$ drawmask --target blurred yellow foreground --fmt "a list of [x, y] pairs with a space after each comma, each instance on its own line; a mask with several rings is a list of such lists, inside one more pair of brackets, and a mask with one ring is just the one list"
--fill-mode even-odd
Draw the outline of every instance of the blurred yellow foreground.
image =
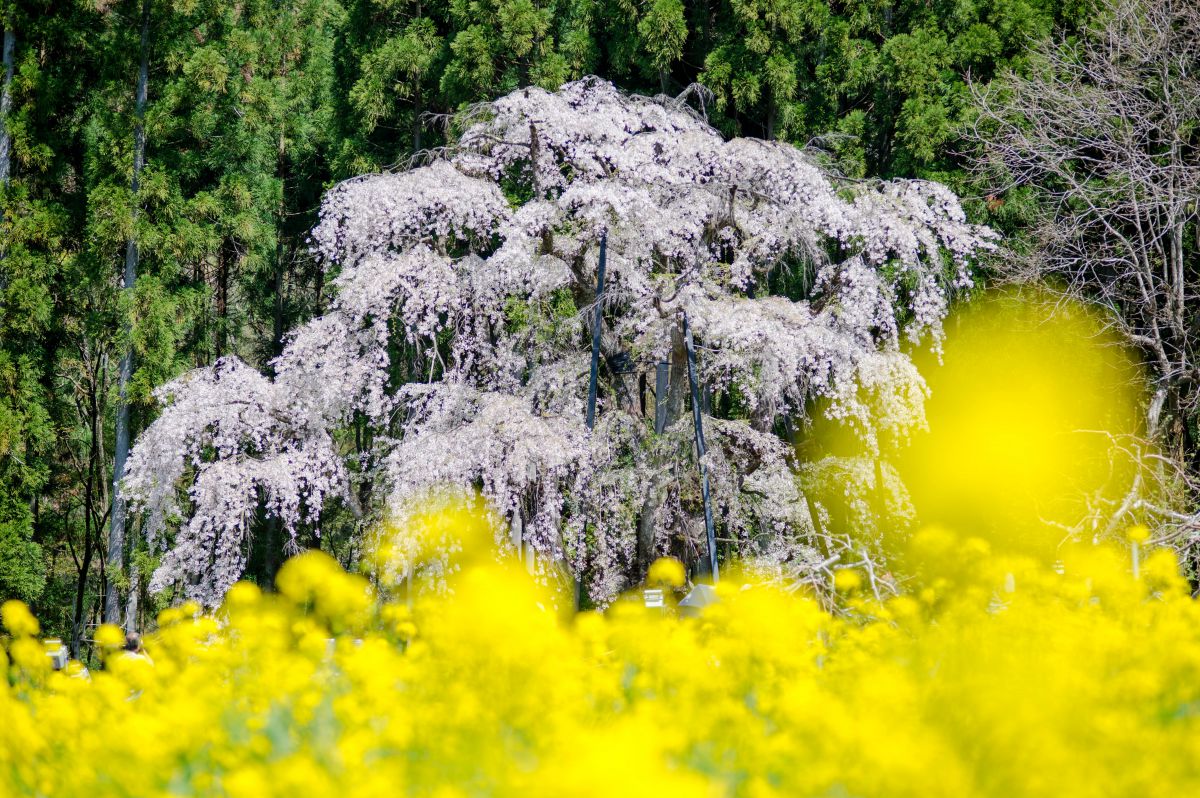
[[927, 351], [918, 364], [932, 391], [927, 407], [929, 433], [916, 435], [910, 448], [899, 453], [899, 473], [910, 491], [919, 521], [969, 531], [1005, 551], [1017, 550], [1048, 558], [1070, 530], [1090, 539], [1130, 488], [1136, 463], [1119, 444], [1142, 431], [1139, 373], [1134, 361], [1107, 331], [1102, 317], [1066, 300], [1028, 291], [1024, 294], [1002, 292], [987, 295], [959, 309], [949, 320], [942, 365]]
[[[932, 379], [931, 434], [904, 466], [918, 506], [934, 521], [911, 541], [921, 563], [910, 593], [880, 603], [852, 570], [839, 572], [840, 612], [832, 615], [807, 596], [722, 582], [719, 602], [691, 620], [620, 601], [603, 614], [559, 615], [564, 600], [534, 583], [520, 567], [471, 553], [491, 540], [491, 520], [462, 506], [446, 505], [381, 535], [370, 579], [346, 573], [324, 553], [306, 553], [286, 563], [273, 596], [241, 583], [212, 616], [190, 605], [165, 611], [147, 645], [150, 659], [122, 654], [117, 629], [100, 630], [106, 666], [85, 679], [75, 667], [53, 672], [37, 637], [37, 622], [19, 602], [4, 604], [0, 691], [0, 796], [227, 796], [234, 798], [449, 796], [747, 796], [878, 796], [882, 798], [1185, 795], [1200, 789], [1200, 608], [1190, 597], [1171, 551], [1142, 551], [1136, 577], [1125, 544], [1067, 544], [1036, 530], [1079, 513], [1078, 488], [1121, 483], [1089, 429], [1128, 429], [1134, 414], [1121, 358], [1056, 329], [964, 323], [961, 338], [951, 331], [944, 372]], [[412, 585], [407, 577], [423, 557], [464, 548], [467, 556], [446, 556]], [[664, 562], [656, 577], [679, 582], [679, 566]]]
[[769, 796], [1067, 796], [1183, 794], [1200, 786], [1200, 607], [1189, 598], [1169, 551], [1152, 554], [1134, 580], [1125, 550], [1088, 546], [1068, 556], [1064, 573], [989, 557], [961, 558], [962, 584], [946, 580], [880, 605], [858, 593], [853, 579], [838, 580], [855, 615], [831, 617], [813, 601], [764, 588], [730, 589], [698, 619], [680, 620], [630, 603], [564, 620], [551, 609], [554, 600], [519, 570], [482, 562], [467, 565], [451, 579], [452, 597], [381, 603], [364, 578], [346, 574], [323, 553], [305, 553], [285, 564], [277, 596], [240, 584], [213, 617], [189, 607], [165, 611], [161, 628], [147, 643], [153, 663], [112, 650], [89, 680], [53, 671], [35, 639], [36, 623], [21, 604], [5, 604], [9, 679], [0, 686], [0, 796], [280, 796]]

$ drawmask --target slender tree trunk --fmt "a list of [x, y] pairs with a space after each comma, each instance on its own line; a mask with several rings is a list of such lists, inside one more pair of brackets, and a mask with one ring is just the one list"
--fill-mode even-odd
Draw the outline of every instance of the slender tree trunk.
[[[72, 628], [72, 634], [70, 648], [72, 658], [79, 659], [79, 655], [84, 628], [84, 602], [87, 580], [94, 551], [93, 540], [90, 528], [86, 528], [85, 533], [83, 558], [79, 567], [73, 611]], [[85, 527], [89, 525], [86, 519]]]
[[[284, 294], [286, 282], [286, 262], [289, 253], [285, 248], [282, 238], [282, 229], [276, 234], [280, 237], [277, 245], [274, 278], [274, 299], [271, 355], [274, 359], [283, 353], [285, 299]], [[273, 373], [273, 364], [270, 369]]]
[[8, 20], [4, 30], [4, 89], [0, 90], [0, 186], [8, 186], [8, 178], [12, 173], [12, 138], [8, 132], [8, 116], [12, 111], [12, 54], [17, 45], [17, 31], [12, 29], [12, 20]]
[[285, 244], [285, 229], [287, 203], [286, 124], [281, 124], [277, 141], [277, 174], [281, 186], [280, 199], [276, 214], [276, 232], [277, 242], [274, 275], [274, 297], [272, 343], [272, 357], [278, 357], [283, 350], [286, 272], [289, 252]]
[[706, 562], [705, 572], [716, 583], [719, 579], [719, 569], [714, 524], [711, 507], [710, 483], [705, 460], [707, 449], [703, 432], [702, 417], [706, 409], [698, 379], [694, 341], [686, 313], [682, 318], [687, 356], [689, 385], [694, 431], [694, 440], [701, 487], [706, 543]]
[[11, 87], [14, 71], [15, 31], [10, 20], [4, 30], [2, 49], [3, 79], [3, 86], [0, 90], [0, 186], [7, 186], [11, 172], [11, 138], [7, 122], [11, 109]]
[[530, 175], [531, 183], [534, 199], [539, 200], [543, 199], [541, 191], [538, 169], [538, 165], [540, 158], [540, 139], [538, 135], [535, 122], [531, 121], [529, 124], [530, 140]]
[[423, 113], [423, 92], [418, 78], [414, 101], [414, 108], [412, 126], [412, 148], [414, 153], [419, 152], [422, 147], [422, 122], [421, 118]]
[[[120, 481], [123, 477], [130, 444], [130, 411], [127, 392], [133, 369], [133, 355], [131, 343], [127, 335], [119, 367], [118, 384], [118, 403], [116, 416], [112, 502], [107, 555], [107, 583], [105, 592], [104, 617], [106, 621], [117, 622], [120, 618], [120, 605], [117, 576], [123, 571], [126, 517], [126, 504], [119, 488]], [[138, 192], [140, 175], [145, 160], [145, 144], [144, 117], [148, 87], [148, 58], [151, 0], [143, 0], [140, 47], [140, 62], [137, 82], [134, 135], [134, 155], [131, 185], [134, 228], [139, 214]], [[136, 280], [139, 255], [135, 229], [131, 228], [130, 236], [127, 242], [123, 286], [123, 290], [128, 294], [132, 293]], [[126, 333], [130, 332], [126, 321]], [[126, 618], [128, 624], [133, 618]]]
[[233, 256], [231, 243], [227, 238], [221, 245], [218, 251], [216, 283], [216, 306], [217, 324], [215, 350], [215, 359], [219, 359], [225, 355], [228, 348], [228, 300], [230, 261]]
[[269, 516], [265, 521], [263, 548], [263, 587], [273, 586], [283, 560], [283, 550], [284, 544], [280, 522], [276, 516]]
[[131, 562], [128, 597], [126, 607], [124, 628], [128, 631], [135, 631], [138, 627], [138, 611], [141, 585], [140, 584], [140, 574]]
[[[277, 141], [277, 176], [281, 184], [280, 200], [276, 213], [276, 235], [277, 239], [273, 279], [273, 318], [271, 352], [272, 359], [282, 355], [285, 330], [285, 293], [288, 264], [292, 250], [286, 243], [285, 225], [287, 204], [286, 124], [281, 124]], [[264, 586], [272, 585], [283, 560], [283, 543], [279, 519], [273, 515], [265, 519], [263, 538], [263, 574]], [[281, 74], [286, 74], [286, 58], [281, 65]], [[267, 367], [270, 374], [274, 375], [274, 362]]]
[[776, 138], [775, 133], [777, 122], [777, 104], [774, 97], [774, 94], [768, 86], [767, 93], [768, 110], [766, 123], [765, 140], [772, 141]]
[[90, 440], [86, 478], [84, 488], [84, 554], [77, 581], [74, 608], [71, 651], [73, 657], [78, 658], [85, 624], [84, 607], [87, 579], [92, 557], [95, 550], [93, 522], [95, 517], [95, 481], [100, 468], [100, 438], [99, 431], [100, 419], [95, 369], [92, 369], [91, 381], [88, 387], [88, 415]]
[[[11, 110], [11, 87], [14, 70], [14, 53], [16, 36], [11, 18], [4, 29], [2, 48], [3, 85], [0, 89], [0, 192], [7, 188], [11, 173], [11, 137], [7, 121]], [[0, 262], [5, 258], [7, 236], [0, 237]], [[8, 283], [7, 272], [0, 272], [0, 290], [6, 289]], [[0, 229], [6, 220], [5, 208], [0, 204]]]

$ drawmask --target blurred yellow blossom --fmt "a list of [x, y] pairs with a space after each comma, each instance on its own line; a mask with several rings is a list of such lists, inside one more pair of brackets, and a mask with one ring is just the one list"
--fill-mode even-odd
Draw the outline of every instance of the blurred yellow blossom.
[[24, 603], [18, 600], [8, 600], [0, 608], [0, 620], [8, 631], [15, 636], [33, 636], [39, 633], [39, 623]]
[[672, 587], [680, 587], [684, 585], [686, 580], [686, 573], [683, 565], [678, 559], [671, 557], [665, 557], [655, 560], [650, 566], [646, 582], [653, 585], [664, 585]]
[[[928, 535], [925, 549], [948, 559], [907, 593], [879, 603], [861, 597], [863, 572], [847, 567], [834, 573], [837, 586], [860, 612], [831, 612], [804, 592], [722, 582], [719, 600], [694, 619], [647, 611], [638, 600], [564, 619], [553, 606], [554, 593], [519, 569], [479, 558], [447, 577], [447, 592], [384, 600], [325, 555], [303, 555], [286, 564], [277, 596], [240, 584], [215, 616], [179, 608], [145, 642], [154, 661], [118, 651], [89, 677], [52, 672], [39, 640], [15, 635], [0, 650], [0, 795], [371, 798], [401, 795], [589, 796], [694, 795], [745, 798], [821, 795], [940, 798], [1185, 794], [1200, 785], [1193, 757], [1200, 734], [1200, 610], [1168, 549], [1150, 552], [1136, 581], [1120, 545], [1064, 547], [1062, 573], [1028, 560], [1003, 558], [974, 570], [973, 583], [952, 580], [953, 553], [982, 555], [979, 544], [944, 530]], [[95, 635], [102, 645], [120, 647], [122, 630], [107, 625]], [[10, 608], [4, 620], [28, 629], [29, 619]]]
[[113, 624], [103, 624], [96, 630], [95, 637], [95, 643], [103, 649], [116, 649], [120, 648], [124, 645], [126, 638], [125, 633], [117, 626]]
[[852, 592], [858, 589], [862, 586], [862, 577], [858, 570], [851, 568], [841, 568], [836, 571], [834, 575], [834, 585], [835, 589], [841, 592]]
[[49, 670], [51, 666], [50, 660], [42, 644], [30, 637], [22, 637], [13, 642], [9, 652], [15, 665], [27, 673], [34, 673]]
[[1150, 531], [1144, 524], [1138, 524], [1132, 526], [1127, 529], [1126, 534], [1127, 539], [1134, 543], [1145, 543], [1150, 537]]

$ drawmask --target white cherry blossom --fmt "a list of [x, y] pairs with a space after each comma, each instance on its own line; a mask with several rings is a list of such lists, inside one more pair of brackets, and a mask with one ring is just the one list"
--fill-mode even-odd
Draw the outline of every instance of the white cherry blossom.
[[[815, 398], [858, 433], [871, 453], [923, 423], [924, 382], [900, 347], [902, 338], [937, 340], [951, 291], [968, 285], [971, 257], [992, 245], [993, 233], [968, 223], [955, 196], [943, 186], [921, 181], [849, 182], [831, 176], [803, 151], [778, 142], [723, 138], [684, 102], [628, 96], [592, 77], [551, 92], [531, 87], [469, 110], [457, 144], [424, 167], [348, 180], [327, 192], [311, 244], [334, 273], [335, 296], [327, 312], [292, 333], [270, 379], [234, 359], [191, 373], [159, 390], [165, 410], [137, 442], [123, 488], [144, 516], [146, 533], [165, 553], [153, 584], [182, 583], [189, 593], [212, 604], [244, 569], [251, 520], [260, 509], [279, 518], [293, 543], [299, 527], [316, 528], [324, 504], [341, 500], [368, 520], [402, 515], [445, 488], [482, 494], [505, 523], [496, 538], [504, 546], [513, 527], [544, 563], [563, 563], [602, 604], [637, 578], [648, 554], [669, 550], [687, 558], [696, 533], [698, 491], [680, 329], [686, 315], [699, 350], [699, 377], [715, 409], [706, 418], [715, 513], [722, 535], [745, 543], [747, 557], [798, 551], [809, 531], [809, 513], [795, 477], [791, 446], [772, 432], [781, 420], [805, 416]], [[600, 419], [594, 431], [584, 425], [591, 319], [603, 314]], [[655, 408], [642, 385], [653, 385], [656, 362], [673, 359], [665, 430], [654, 433]], [[426, 382], [394, 384], [396, 357], [421, 357], [429, 373]], [[351, 423], [370, 425], [370, 451], [352, 453], [338, 442]], [[607, 236], [607, 278], [601, 302], [594, 296], [600, 241]]]

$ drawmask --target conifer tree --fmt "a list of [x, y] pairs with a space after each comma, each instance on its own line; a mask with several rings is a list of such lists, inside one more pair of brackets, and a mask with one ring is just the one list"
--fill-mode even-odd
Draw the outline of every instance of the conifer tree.
[[[67, 126], [51, 109], [71, 92], [65, 86], [66, 80], [38, 58], [51, 42], [57, 56], [64, 28], [77, 21], [69, 15], [48, 14], [42, 4], [5, 3], [0, 9], [4, 29], [3, 86], [0, 90], [0, 145], [3, 176], [0, 182], [0, 595], [38, 600], [55, 575], [46, 565], [60, 546], [42, 496], [55, 471], [56, 440], [54, 364], [57, 352], [61, 307], [58, 303], [61, 269], [71, 262], [70, 217], [65, 207], [74, 176], [67, 163], [67, 149], [57, 135]], [[78, 65], [78, 55], [64, 57], [64, 67]]]
[[[139, 184], [145, 160], [145, 133], [144, 122], [147, 93], [151, 14], [151, 0], [143, 0], [140, 21], [139, 65], [137, 70], [132, 172], [130, 193], [132, 218], [126, 248], [122, 287], [127, 296], [135, 290], [139, 254], [137, 232], [139, 209]], [[115, 624], [120, 620], [120, 612], [117, 576], [124, 572], [126, 511], [124, 498], [120, 490], [114, 490], [106, 560], [109, 574], [105, 597], [105, 619]], [[132, 342], [126, 341], [120, 358], [118, 379], [113, 477], [114, 486], [124, 477], [130, 441], [129, 383], [133, 372]], [[134, 613], [130, 613], [125, 622], [127, 629], [133, 631]]]

